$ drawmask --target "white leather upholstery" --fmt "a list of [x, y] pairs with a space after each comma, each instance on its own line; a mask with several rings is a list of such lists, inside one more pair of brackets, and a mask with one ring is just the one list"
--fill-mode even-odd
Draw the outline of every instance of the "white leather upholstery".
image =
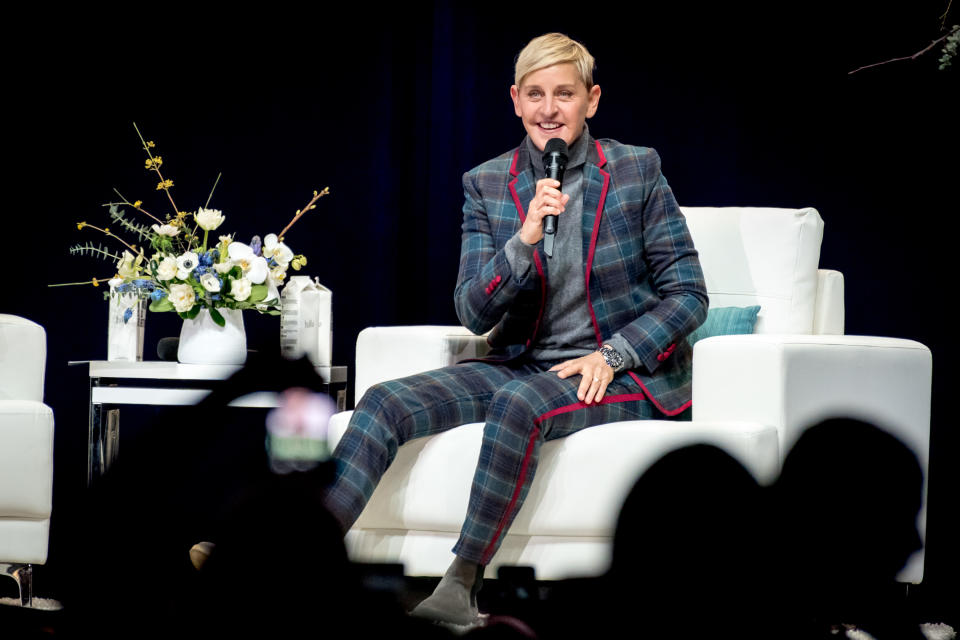
[[42, 403], [43, 382], [46, 354], [45, 332], [39, 325], [19, 317], [0, 314], [0, 563], [42, 564], [46, 561], [52, 501], [53, 463], [53, 414], [51, 409]]
[[813, 335], [842, 335], [844, 331], [845, 308], [844, 303], [844, 277], [839, 271], [819, 269], [818, 274], [818, 284], [814, 314]]
[[[806, 427], [832, 416], [848, 416], [862, 419], [887, 430], [898, 438], [916, 454], [926, 479], [928, 474], [932, 369], [932, 354], [928, 348], [915, 341], [891, 338], [835, 335], [745, 335], [713, 337], [698, 341], [694, 349], [693, 422], [738, 419], [773, 425], [779, 431], [781, 460]], [[923, 575], [923, 551], [914, 555], [899, 577], [902, 582], [920, 582]], [[917, 523], [922, 539], [925, 533], [927, 488], [925, 480], [923, 503]]]
[[[485, 340], [475, 335], [465, 328], [452, 326], [397, 326], [362, 330], [357, 339], [355, 401], [360, 399], [365, 391], [373, 384], [456, 363], [461, 360], [484, 355], [488, 349]], [[382, 357], [389, 352], [389, 357]]]
[[[925, 470], [928, 458], [931, 366], [929, 349], [913, 341], [844, 335], [843, 276], [839, 272], [817, 269], [823, 222], [815, 209], [683, 208], [704, 268], [712, 307], [762, 305], [754, 335], [714, 337], [698, 341], [694, 351], [693, 422], [640, 421], [597, 426], [542, 446], [539, 466], [526, 501], [491, 564], [532, 564], [540, 580], [599, 574], [607, 569], [614, 524], [623, 498], [634, 481], [663, 453], [692, 442], [716, 443], [741, 461], [762, 483], [774, 479], [784, 455], [802, 429], [835, 412], [864, 417], [890, 429], [916, 452]], [[483, 425], [473, 424], [404, 444], [347, 539], [352, 556], [357, 560], [403, 562], [408, 575], [441, 575], [448, 565], [464, 517]], [[356, 398], [376, 382], [440, 367], [483, 352], [484, 342], [461, 327], [369, 327], [358, 336]], [[917, 556], [899, 579], [918, 583], [922, 577], [922, 556]], [[331, 439], [337, 442], [348, 424], [350, 412], [336, 415], [331, 423]]]
[[761, 305], [755, 333], [811, 333], [813, 329], [817, 291], [819, 254], [824, 225], [819, 213], [813, 208], [783, 209], [741, 207], [681, 207], [700, 257], [706, 281], [711, 307]]
[[[771, 427], [745, 422], [704, 422], [678, 429], [676, 423], [665, 421], [630, 421], [597, 426], [562, 439], [544, 443], [531, 489], [501, 548], [491, 563], [492, 571], [500, 564], [535, 564], [539, 579], [558, 579], [605, 569], [607, 547], [622, 503], [639, 474], [667, 452], [685, 445], [703, 441], [726, 449], [762, 480], [771, 481], [777, 472], [777, 431]], [[450, 552], [463, 522], [481, 441], [483, 423], [474, 423], [431, 437], [414, 440], [401, 447], [348, 539], [354, 556], [369, 561], [403, 562], [408, 573], [441, 575], [451, 560]], [[337, 415], [331, 438], [338, 442], [352, 411]], [[421, 542], [427, 539], [438, 546], [433, 553], [425, 553], [420, 545], [405, 539], [410, 535]], [[563, 541], [566, 553], [548, 553], [549, 541]], [[577, 556], [577, 548], [590, 550], [587, 558]], [[548, 555], [533, 563], [531, 556]], [[531, 538], [540, 541], [528, 550]]]
[[18, 399], [42, 402], [46, 352], [46, 336], [42, 327], [26, 319], [6, 314], [0, 314], [0, 400]]

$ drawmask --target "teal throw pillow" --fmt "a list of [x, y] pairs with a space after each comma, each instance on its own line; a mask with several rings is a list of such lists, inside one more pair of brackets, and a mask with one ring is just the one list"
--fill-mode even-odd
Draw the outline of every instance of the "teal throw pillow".
[[706, 321], [699, 327], [686, 337], [691, 347], [699, 340], [708, 337], [723, 335], [752, 334], [760, 307], [760, 305], [745, 307], [722, 307], [709, 309]]

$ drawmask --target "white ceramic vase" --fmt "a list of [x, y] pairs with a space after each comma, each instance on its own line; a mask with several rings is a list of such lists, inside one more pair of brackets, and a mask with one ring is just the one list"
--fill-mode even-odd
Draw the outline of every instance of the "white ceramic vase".
[[225, 319], [225, 326], [221, 327], [215, 323], [211, 317], [208, 309], [203, 308], [194, 319], [184, 320], [179, 341], [178, 358], [179, 363], [200, 364], [245, 364], [247, 352], [246, 338], [242, 314], [240, 310], [221, 308], [217, 310]]

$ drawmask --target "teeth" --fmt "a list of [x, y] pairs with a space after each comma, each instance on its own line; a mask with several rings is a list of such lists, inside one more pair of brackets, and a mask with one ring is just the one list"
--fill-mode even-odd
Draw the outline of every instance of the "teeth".
[[562, 125], [558, 123], [541, 123], [540, 127], [547, 129], [553, 129], [557, 128]]

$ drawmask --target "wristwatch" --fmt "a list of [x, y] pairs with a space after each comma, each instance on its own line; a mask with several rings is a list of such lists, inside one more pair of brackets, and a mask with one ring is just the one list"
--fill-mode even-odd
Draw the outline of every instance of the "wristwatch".
[[623, 356], [611, 346], [605, 343], [598, 351], [603, 357], [607, 365], [613, 369], [615, 373], [620, 371], [624, 364]]

